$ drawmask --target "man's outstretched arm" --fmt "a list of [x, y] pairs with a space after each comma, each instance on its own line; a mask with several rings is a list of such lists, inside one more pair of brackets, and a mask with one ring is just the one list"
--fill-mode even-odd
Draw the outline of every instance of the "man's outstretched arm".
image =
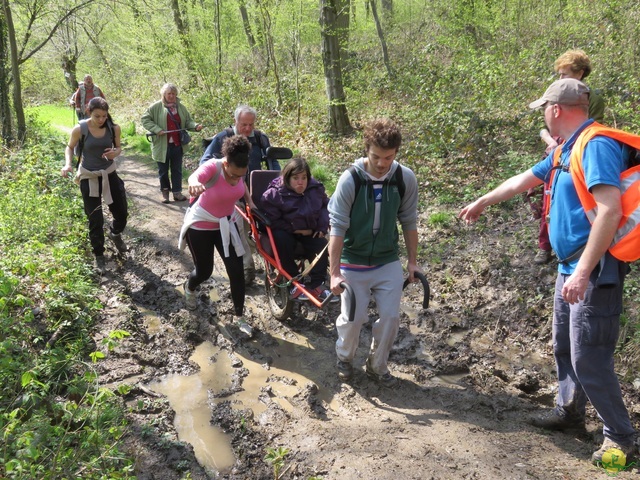
[[487, 207], [501, 202], [510, 199], [516, 195], [543, 183], [541, 180], [534, 175], [531, 169], [508, 179], [493, 190], [479, 198], [462, 209], [458, 216], [467, 223], [471, 223], [476, 221]]

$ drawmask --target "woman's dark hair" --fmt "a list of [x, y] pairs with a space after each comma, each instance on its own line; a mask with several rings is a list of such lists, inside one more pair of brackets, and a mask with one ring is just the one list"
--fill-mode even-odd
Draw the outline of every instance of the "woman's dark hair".
[[114, 124], [113, 120], [109, 112], [109, 107], [107, 101], [100, 97], [94, 97], [88, 102], [87, 109], [90, 115], [94, 110], [99, 109], [107, 112], [107, 121], [103, 124], [101, 128], [106, 128], [108, 123], [106, 122], [110, 122], [113, 126]]
[[251, 149], [251, 145], [248, 139], [243, 135], [235, 135], [228, 137], [224, 140], [222, 148], [222, 153], [226, 160], [239, 168], [245, 168], [248, 166], [249, 158], [249, 153]]
[[304, 158], [300, 157], [296, 157], [291, 159], [285, 166], [282, 171], [282, 175], [284, 184], [288, 187], [290, 186], [290, 180], [292, 176], [303, 173], [306, 173], [308, 181], [311, 179], [311, 173], [310, 168], [307, 162]]

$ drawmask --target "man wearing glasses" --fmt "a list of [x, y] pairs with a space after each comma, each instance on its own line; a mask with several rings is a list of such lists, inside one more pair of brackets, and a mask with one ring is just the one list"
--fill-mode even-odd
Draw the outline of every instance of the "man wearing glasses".
[[[551, 244], [559, 259], [554, 298], [553, 345], [559, 385], [555, 408], [530, 420], [533, 425], [550, 430], [584, 427], [586, 401], [590, 401], [603, 423], [604, 444], [592, 456], [592, 461], [597, 464], [608, 449], [618, 448], [629, 458], [635, 455], [635, 432], [623, 401], [620, 386], [614, 370], [614, 352], [618, 337], [624, 279], [629, 265], [614, 258], [608, 252], [622, 216], [620, 173], [627, 168], [628, 149], [622, 143], [602, 135], [589, 140], [581, 153], [586, 186], [598, 205], [592, 222], [587, 218], [579, 198], [569, 166], [569, 158], [579, 136], [585, 129], [592, 127], [593, 120], [589, 118], [589, 88], [577, 79], [565, 78], [553, 83], [541, 98], [528, 106], [533, 109], [544, 108], [544, 119], [551, 134], [567, 140], [557, 148], [559, 163], [554, 166], [554, 151], [531, 169], [512, 177], [461, 210], [459, 217], [469, 223], [476, 221], [486, 207], [508, 199], [546, 181], [545, 190], [550, 191], [548, 221]], [[612, 275], [605, 280], [602, 275], [605, 271]]]

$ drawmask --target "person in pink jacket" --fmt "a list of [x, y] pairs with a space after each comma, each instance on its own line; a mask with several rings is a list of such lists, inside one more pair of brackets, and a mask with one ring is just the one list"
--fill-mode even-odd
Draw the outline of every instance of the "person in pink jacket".
[[195, 266], [184, 285], [186, 307], [190, 310], [195, 310], [197, 306], [196, 288], [212, 275], [214, 264], [214, 247], [221, 256], [229, 279], [234, 311], [234, 321], [244, 333], [251, 335], [252, 330], [244, 317], [245, 286], [242, 256], [244, 251], [236, 222], [241, 222], [242, 218], [235, 208], [236, 202], [244, 197], [246, 202], [250, 202], [249, 193], [244, 181], [248, 166], [249, 153], [251, 146], [246, 137], [237, 135], [226, 139], [223, 145], [223, 159], [219, 160], [212, 159], [200, 166], [188, 179], [189, 194], [197, 199], [187, 211], [180, 235], [179, 248], [184, 248], [185, 243], [189, 246]]

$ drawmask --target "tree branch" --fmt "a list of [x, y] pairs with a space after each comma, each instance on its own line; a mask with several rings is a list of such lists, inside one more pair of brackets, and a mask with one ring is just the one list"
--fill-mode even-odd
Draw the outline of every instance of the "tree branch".
[[21, 64], [25, 62], [47, 44], [61, 25], [65, 21], [72, 15], [78, 11], [89, 6], [96, 1], [94, 0], [86, 0], [85, 2], [71, 9], [62, 17], [58, 20], [50, 32], [49, 35], [26, 56], [24, 57], [21, 56], [18, 60], [18, 64]]

